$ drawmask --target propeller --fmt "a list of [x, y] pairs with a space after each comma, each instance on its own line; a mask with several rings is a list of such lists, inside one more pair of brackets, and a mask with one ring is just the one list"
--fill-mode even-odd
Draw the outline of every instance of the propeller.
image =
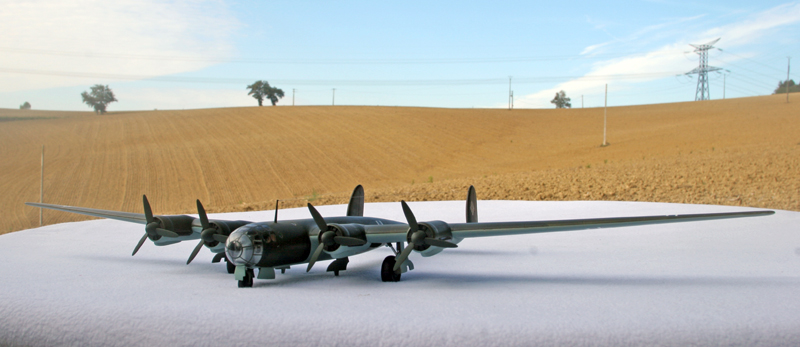
[[332, 247], [336, 245], [353, 246], [358, 246], [366, 244], [368, 241], [358, 238], [338, 235], [335, 227], [329, 227], [325, 220], [313, 206], [311, 203], [308, 203], [308, 207], [313, 219], [320, 230], [319, 243], [310, 260], [307, 269], [308, 273], [321, 254], [325, 247]]
[[160, 222], [156, 221], [153, 215], [152, 210], [146, 195], [143, 195], [143, 202], [146, 221], [145, 233], [133, 251], [132, 256], [136, 254], [147, 238], [157, 240], [160, 236], [169, 237], [178, 237], [179, 235], [172, 231], [166, 229], [160, 228]]
[[[205, 209], [199, 199], [197, 201], [197, 209], [202, 228], [200, 241], [194, 249], [187, 261], [187, 265], [191, 263], [198, 253], [204, 244], [211, 244], [215, 242], [224, 242], [227, 240], [227, 236], [221, 235], [217, 233], [217, 228], [210, 225]], [[220, 238], [216, 237], [220, 235]]]
[[407, 247], [397, 256], [393, 270], [398, 271], [402, 265], [407, 259], [413, 249], [418, 246], [425, 245], [447, 248], [455, 248], [458, 246], [451, 242], [429, 237], [427, 233], [421, 228], [407, 203], [403, 200], [401, 202], [404, 214], [409, 226], [410, 238]]

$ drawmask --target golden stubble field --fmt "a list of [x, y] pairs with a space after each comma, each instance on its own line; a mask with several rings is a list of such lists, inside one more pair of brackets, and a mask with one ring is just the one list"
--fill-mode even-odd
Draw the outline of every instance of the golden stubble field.
[[[211, 212], [273, 208], [277, 198], [284, 207], [345, 202], [355, 184], [364, 184], [369, 201], [464, 199], [468, 185], [475, 184], [480, 199], [657, 201], [752, 206], [800, 211], [800, 99], [786, 104], [784, 95], [735, 99], [608, 108], [608, 147], [602, 147], [603, 108], [556, 110], [456, 109], [396, 107], [253, 107], [170, 111], [114, 112], [102, 116], [87, 112], [72, 112], [0, 110], [0, 207], [3, 211], [0, 233], [38, 226], [39, 211], [22, 203], [39, 200], [41, 145], [45, 146], [44, 202], [135, 212], [141, 212], [141, 194], [147, 194], [156, 214], [195, 213], [195, 199], [200, 199]], [[86, 219], [81, 216], [45, 210], [45, 224]]]

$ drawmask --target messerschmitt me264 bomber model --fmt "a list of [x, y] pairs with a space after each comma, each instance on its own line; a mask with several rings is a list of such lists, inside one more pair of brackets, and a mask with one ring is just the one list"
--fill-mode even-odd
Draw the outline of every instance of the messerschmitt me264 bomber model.
[[340, 271], [345, 270], [351, 256], [363, 253], [385, 245], [391, 248], [395, 255], [386, 257], [381, 266], [381, 279], [385, 282], [399, 282], [402, 273], [415, 269], [408, 257], [413, 250], [426, 257], [437, 254], [447, 248], [455, 248], [460, 241], [467, 238], [619, 227], [769, 215], [775, 211], [755, 211], [720, 213], [539, 221], [478, 223], [476, 192], [473, 186], [469, 188], [466, 206], [466, 223], [450, 223], [442, 221], [418, 222], [406, 201], [400, 201], [407, 223], [372, 217], [364, 217], [364, 190], [360, 184], [353, 191], [344, 217], [323, 217], [309, 202], [308, 207], [313, 219], [278, 221], [276, 208], [275, 221], [267, 222], [209, 220], [202, 204], [197, 200], [198, 218], [185, 215], [153, 215], [148, 199], [143, 195], [144, 214], [37, 203], [25, 203], [32, 206], [136, 223], [145, 224], [145, 233], [133, 251], [133, 256], [148, 238], [158, 247], [184, 241], [201, 239], [187, 260], [188, 265], [204, 245], [216, 254], [211, 262], [227, 261], [228, 273], [233, 273], [240, 287], [253, 287], [253, 279], [274, 279], [276, 268], [283, 272], [291, 266], [307, 263], [308, 272], [317, 261], [335, 259], [326, 269], [338, 276]]

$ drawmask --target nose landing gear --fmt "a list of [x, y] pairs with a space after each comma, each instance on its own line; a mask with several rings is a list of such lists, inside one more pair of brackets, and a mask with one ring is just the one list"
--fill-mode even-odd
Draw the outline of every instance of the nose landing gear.
[[239, 288], [252, 287], [253, 285], [254, 274], [254, 270], [252, 269], [246, 269], [245, 272], [243, 279], [238, 281], [238, 286]]

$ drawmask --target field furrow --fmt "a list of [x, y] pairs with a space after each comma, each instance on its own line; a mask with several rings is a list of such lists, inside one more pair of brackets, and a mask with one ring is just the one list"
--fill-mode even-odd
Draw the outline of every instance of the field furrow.
[[[44, 202], [137, 212], [141, 212], [141, 195], [146, 193], [157, 214], [196, 213], [194, 199], [201, 199], [210, 212], [273, 208], [276, 199], [283, 199], [282, 207], [301, 206], [310, 200], [317, 204], [344, 203], [355, 184], [364, 184], [370, 201], [463, 199], [468, 185], [475, 184], [482, 199], [574, 200], [621, 200], [724, 204], [800, 210], [800, 102], [789, 103], [777, 96], [654, 105], [608, 108], [608, 147], [602, 147], [603, 108], [556, 110], [452, 109], [397, 107], [262, 107], [111, 113], [104, 115], [82, 112], [0, 110], [0, 206], [4, 210], [0, 233], [38, 226], [38, 210], [22, 204], [39, 199], [41, 145], [45, 145]], [[79, 220], [85, 217], [46, 210], [45, 224]]]

